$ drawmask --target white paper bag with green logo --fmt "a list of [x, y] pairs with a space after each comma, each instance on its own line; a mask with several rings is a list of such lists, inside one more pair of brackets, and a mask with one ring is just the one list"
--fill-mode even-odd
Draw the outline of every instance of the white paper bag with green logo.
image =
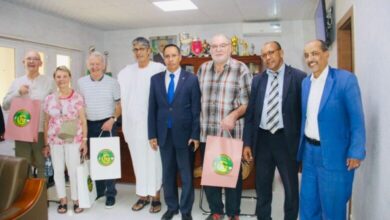
[[121, 165], [120, 148], [120, 144], [119, 137], [104, 137], [100, 137], [102, 133], [96, 138], [90, 138], [90, 150], [91, 172], [91, 176], [93, 180], [97, 180], [116, 179], [121, 178]]
[[83, 159], [85, 160], [78, 166], [76, 171], [77, 177], [77, 184], [79, 200], [79, 207], [82, 208], [89, 208], [94, 204], [97, 194], [96, 190], [95, 181], [92, 180], [90, 174], [90, 162], [91, 161]]
[[235, 188], [237, 183], [239, 171], [240, 169], [243, 143], [242, 140], [217, 136], [207, 136], [206, 141], [206, 146], [202, 172], [201, 185]]

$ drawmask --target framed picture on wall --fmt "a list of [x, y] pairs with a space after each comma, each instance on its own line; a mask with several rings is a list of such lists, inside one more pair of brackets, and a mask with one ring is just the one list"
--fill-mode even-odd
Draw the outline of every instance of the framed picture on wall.
[[171, 35], [167, 36], [157, 36], [149, 37], [150, 42], [153, 55], [157, 55], [161, 49], [162, 50], [167, 44], [177, 44], [177, 36], [175, 35]]

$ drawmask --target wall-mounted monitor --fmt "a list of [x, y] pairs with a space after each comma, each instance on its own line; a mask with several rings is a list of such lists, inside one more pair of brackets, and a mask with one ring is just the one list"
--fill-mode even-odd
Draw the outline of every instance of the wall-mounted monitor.
[[333, 24], [333, 9], [334, 8], [330, 7], [327, 13], [325, 2], [325, 0], [319, 0], [318, 3], [315, 13], [316, 36], [317, 39], [320, 39], [326, 42], [329, 47], [334, 40], [334, 36], [333, 31], [334, 31]]

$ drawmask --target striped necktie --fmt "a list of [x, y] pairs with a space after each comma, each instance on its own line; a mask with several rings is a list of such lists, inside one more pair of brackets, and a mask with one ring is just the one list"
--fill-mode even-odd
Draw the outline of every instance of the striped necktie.
[[278, 79], [278, 75], [276, 71], [276, 74], [272, 74], [273, 78], [270, 87], [268, 98], [266, 113], [266, 126], [271, 133], [273, 134], [278, 130], [279, 124], [279, 98]]

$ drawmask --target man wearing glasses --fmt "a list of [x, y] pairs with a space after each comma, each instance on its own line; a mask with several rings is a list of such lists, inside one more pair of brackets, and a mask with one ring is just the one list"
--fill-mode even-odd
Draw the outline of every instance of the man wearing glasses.
[[11, 104], [14, 98], [19, 97], [26, 97], [32, 99], [36, 99], [41, 101], [41, 106], [39, 127], [38, 142], [36, 143], [20, 141], [15, 141], [15, 156], [26, 158], [28, 162], [37, 168], [37, 177], [41, 178], [45, 178], [44, 173], [44, 162], [45, 160], [42, 153], [42, 149], [44, 145], [43, 123], [44, 119], [43, 112], [43, 101], [47, 95], [51, 93], [54, 87], [53, 81], [49, 78], [39, 73], [39, 69], [42, 65], [42, 61], [38, 52], [34, 51], [28, 51], [25, 55], [23, 61], [26, 73], [25, 75], [15, 79], [12, 84], [3, 100], [3, 106], [4, 110], [9, 110]]
[[245, 118], [244, 139], [244, 147], [243, 156], [245, 160], [249, 162], [253, 160], [252, 156], [253, 154], [256, 168], [256, 192], [258, 198], [256, 208], [256, 214], [259, 219], [271, 219], [272, 187], [275, 171], [275, 167], [277, 167], [285, 190], [284, 217], [285, 220], [297, 220], [299, 202], [298, 197], [298, 165], [296, 158], [299, 140], [301, 116], [300, 112], [301, 96], [301, 83], [306, 74], [299, 70], [285, 64], [283, 58], [284, 53], [279, 43], [275, 41], [264, 43], [264, 45], [261, 51], [261, 56], [266, 67], [265, 71], [254, 78], [252, 85], [252, 91]]
[[[231, 132], [233, 138], [241, 139], [243, 131], [244, 123], [243, 117], [245, 113], [249, 99], [252, 77], [246, 65], [238, 60], [231, 58], [231, 47], [230, 40], [225, 36], [220, 34], [213, 37], [210, 44], [212, 60], [202, 64], [197, 73], [199, 81], [202, 96], [201, 101], [201, 134], [200, 136], [202, 157], [204, 157], [206, 137], [209, 135], [219, 136], [221, 130], [224, 130], [223, 135], [226, 137], [230, 137], [227, 131]], [[222, 187], [203, 186], [205, 191], [211, 213], [206, 220], [223, 219], [224, 211], [224, 206], [222, 200]], [[230, 219], [238, 219], [240, 212], [240, 204], [242, 188], [241, 170], [235, 188], [225, 188], [226, 206], [226, 213]]]
[[123, 109], [122, 114], [122, 130], [130, 151], [136, 179], [136, 193], [140, 198], [132, 207], [132, 211], [138, 211], [142, 209], [151, 202], [150, 213], [156, 213], [161, 210], [160, 195], [160, 190], [162, 183], [162, 169], [160, 153], [158, 149], [155, 151], [149, 147], [147, 120], [148, 104], [150, 88], [150, 80], [153, 75], [160, 72], [165, 71], [165, 66], [156, 62], [150, 61], [151, 50], [149, 41], [143, 37], [138, 37], [132, 41], [133, 53], [137, 63], [129, 65], [120, 71], [118, 78], [121, 90], [121, 105]]

